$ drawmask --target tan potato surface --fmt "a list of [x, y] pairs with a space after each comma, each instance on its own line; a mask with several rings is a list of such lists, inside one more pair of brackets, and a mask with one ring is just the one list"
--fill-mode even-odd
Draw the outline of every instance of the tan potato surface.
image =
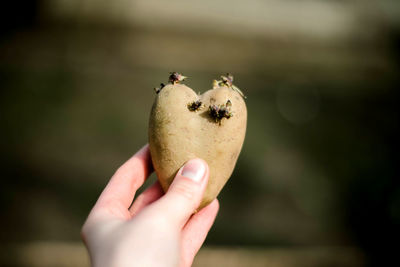
[[[231, 175], [242, 147], [245, 135], [247, 119], [247, 112], [244, 100], [237, 92], [227, 87], [220, 87], [210, 90], [199, 96], [190, 88], [182, 84], [168, 84], [157, 95], [151, 111], [149, 123], [149, 145], [154, 168], [161, 185], [166, 192], [177, 172], [184, 163], [193, 158], [202, 158], [208, 163], [210, 170], [209, 182], [199, 209], [205, 206], [215, 199]], [[210, 104], [218, 105], [225, 104], [229, 99], [232, 103], [231, 110], [233, 116], [229, 119], [223, 118], [220, 124], [211, 118], [208, 111]], [[203, 102], [202, 108], [197, 111], [190, 111], [186, 105], [199, 99]]]

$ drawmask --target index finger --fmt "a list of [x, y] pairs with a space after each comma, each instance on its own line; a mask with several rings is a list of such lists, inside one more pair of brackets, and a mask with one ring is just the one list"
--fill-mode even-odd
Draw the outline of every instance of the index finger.
[[153, 170], [148, 145], [146, 145], [134, 155], [117, 170], [110, 180], [106, 187], [101, 194], [93, 210], [100, 209], [105, 209], [112, 212], [114, 215], [126, 217], [129, 213], [128, 209], [133, 201], [136, 191], [144, 182]]

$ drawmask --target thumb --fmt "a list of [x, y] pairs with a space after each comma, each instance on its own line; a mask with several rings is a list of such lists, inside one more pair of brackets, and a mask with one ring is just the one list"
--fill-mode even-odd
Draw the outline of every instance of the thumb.
[[185, 163], [185, 164], [178, 172], [174, 180], [170, 186], [167, 192], [160, 200], [161, 210], [167, 213], [168, 218], [175, 221], [179, 224], [184, 225], [189, 218], [195, 211], [198, 207], [200, 203], [208, 181], [209, 173], [209, 169], [207, 163], [201, 159], [192, 159]]

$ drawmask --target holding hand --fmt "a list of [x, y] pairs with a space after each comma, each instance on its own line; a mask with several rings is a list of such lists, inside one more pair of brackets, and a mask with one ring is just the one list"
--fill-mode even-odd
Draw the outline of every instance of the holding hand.
[[193, 159], [187, 162], [178, 172], [168, 191], [165, 196], [161, 187], [157, 182], [147, 189], [132, 203], [137, 189], [141, 186], [152, 171], [150, 154], [147, 146], [145, 146], [117, 170], [104, 190], [90, 213], [82, 229], [82, 236], [90, 254], [92, 266], [122, 267], [133, 266], [178, 266], [185, 267], [191, 265], [196, 254], [203, 243], [215, 219], [219, 206], [217, 199], [197, 213], [192, 215], [200, 203], [208, 181], [209, 169], [206, 162], [200, 159]]

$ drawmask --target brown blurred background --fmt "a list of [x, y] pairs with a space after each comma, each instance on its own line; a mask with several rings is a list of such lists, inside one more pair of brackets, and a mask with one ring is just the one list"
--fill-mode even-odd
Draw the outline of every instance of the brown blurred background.
[[384, 266], [394, 261], [398, 245], [400, 216], [400, 190], [398, 176], [398, 113], [400, 41], [400, 1], [392, 0], [258, 0], [238, 1], [210, 0], [196, 1], [174, 0], [165, 1], [151, 0], [18, 0], [1, 3], [0, 48], [0, 119], [1, 175], [0, 266], [88, 266], [87, 256], [80, 242], [79, 231], [90, 209], [115, 169], [147, 142], [148, 115], [155, 95], [152, 88], [167, 80], [168, 72], [178, 71], [189, 77], [186, 84], [198, 91], [210, 89], [212, 80], [227, 72], [235, 74], [235, 84], [245, 92], [249, 115], [246, 140], [234, 173], [220, 195], [221, 210], [204, 248], [195, 261], [196, 266]]

